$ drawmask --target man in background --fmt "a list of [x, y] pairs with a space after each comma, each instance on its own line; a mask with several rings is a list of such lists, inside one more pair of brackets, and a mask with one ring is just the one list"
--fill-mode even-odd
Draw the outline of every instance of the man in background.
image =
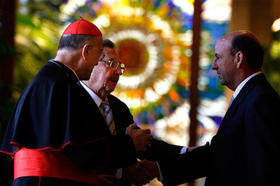
[[[126, 104], [111, 94], [114, 90], [118, 82], [119, 78], [125, 71], [125, 66], [120, 61], [119, 55], [117, 54], [114, 43], [107, 39], [103, 39], [103, 52], [97, 65], [94, 67], [89, 80], [83, 81], [80, 83], [89, 94], [96, 105], [96, 109], [92, 113], [93, 118], [99, 118], [103, 115], [103, 121], [108, 127], [108, 129], [112, 135], [121, 136], [128, 134], [132, 137], [137, 152], [137, 157], [141, 159], [147, 159], [140, 163], [140, 167], [144, 167], [142, 171], [136, 169], [135, 171], [131, 168], [123, 168], [123, 174], [126, 181], [135, 184], [139, 183], [143, 184], [144, 183], [137, 179], [146, 178], [146, 182], [155, 177], [159, 176], [156, 164], [146, 160], [157, 161], [177, 157], [180, 153], [183, 153], [185, 149], [180, 146], [172, 145], [165, 143], [165, 142], [149, 138], [150, 130], [139, 129], [134, 122], [133, 118]], [[106, 169], [111, 171], [115, 173], [117, 169]], [[125, 178], [128, 173], [129, 177]], [[136, 183], [132, 180], [136, 180]]]

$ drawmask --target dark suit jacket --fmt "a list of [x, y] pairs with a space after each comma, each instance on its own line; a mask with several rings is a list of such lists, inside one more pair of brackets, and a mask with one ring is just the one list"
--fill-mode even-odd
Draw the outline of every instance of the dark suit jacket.
[[233, 102], [227, 112], [217, 133], [213, 138], [210, 146], [204, 146], [183, 155], [179, 158], [175, 160], [166, 162], [160, 162], [163, 175], [167, 184], [178, 184], [189, 181], [196, 178], [206, 176], [206, 186], [275, 186], [279, 185], [280, 149], [280, 102], [279, 95], [273, 89], [262, 74], [254, 77], [247, 82]]
[[[155, 139], [152, 139], [152, 145], [145, 151], [137, 152], [136, 156], [140, 159], [145, 159], [153, 161], [165, 161], [165, 160], [177, 158], [180, 154], [181, 146], [173, 145], [167, 143], [163, 141]], [[112, 110], [114, 120], [117, 134], [119, 136], [123, 136], [125, 133], [126, 129], [130, 124], [134, 123], [133, 117], [130, 112], [129, 109], [126, 104], [121, 101], [117, 98], [112, 95], [109, 95], [108, 98], [109, 103]], [[122, 186], [125, 186], [132, 185], [125, 180], [122, 180], [121, 183]]]
[[99, 129], [99, 133], [102, 133], [103, 137], [108, 140], [97, 141], [93, 143], [86, 144], [82, 146], [70, 146], [65, 148], [64, 152], [75, 162], [81, 167], [86, 170], [89, 169], [93, 169], [97, 170], [101, 174], [114, 174], [118, 168], [129, 166], [136, 162], [136, 158], [134, 162], [132, 161], [136, 156], [135, 152], [131, 152], [131, 145], [135, 151], [134, 145], [129, 135], [125, 135], [125, 126], [127, 126], [134, 121], [133, 120], [132, 116], [126, 114], [126, 110], [122, 110], [123, 108], [121, 104], [115, 104], [115, 100], [109, 99], [110, 106], [113, 108], [113, 115], [116, 127], [117, 136], [111, 134], [106, 122], [99, 109], [90, 96], [82, 86], [79, 86], [83, 92], [83, 96], [90, 98], [90, 102], [92, 106], [87, 112], [92, 119], [92, 131], [94, 131], [94, 128]]
[[[146, 151], [141, 152], [137, 152], [137, 157], [141, 159], [147, 159], [153, 161], [157, 161], [161, 159], [166, 159], [178, 157], [179, 154], [182, 147], [176, 145], [172, 145], [160, 140], [154, 139], [152, 140], [152, 144], [150, 148]], [[133, 117], [131, 114], [129, 109], [126, 104], [121, 101], [117, 98], [112, 95], [111, 95], [109, 96], [108, 97], [109, 103], [112, 110], [113, 115], [115, 123], [117, 135], [121, 136], [125, 134], [126, 129], [130, 124], [134, 123]]]
[[[116, 129], [117, 137], [111, 134], [105, 120], [96, 104], [95, 104], [91, 111], [91, 117], [96, 119], [93, 125], [103, 125], [106, 131], [104, 133], [110, 138], [115, 138], [110, 142], [114, 141], [114, 145], [108, 145], [111, 147], [107, 150], [114, 152], [114, 156], [112, 153], [109, 153], [110, 157], [106, 157], [104, 153], [105, 151], [106, 144], [103, 143], [91, 145], [82, 148], [78, 147], [74, 148], [70, 146], [66, 151], [67, 154], [84, 169], [95, 168], [101, 173], [112, 174], [113, 176], [118, 168], [129, 166], [126, 162], [121, 156], [127, 151], [130, 151], [128, 147], [130, 142], [129, 140], [125, 141], [124, 139], [128, 137], [125, 133], [127, 127], [134, 122], [133, 118], [127, 105], [114, 96], [109, 94], [108, 99], [113, 116]], [[182, 147], [180, 146], [172, 145], [159, 140], [153, 139], [151, 147], [147, 151], [143, 152], [137, 152], [137, 157], [141, 159], [146, 159], [156, 161], [172, 158], [178, 157]], [[122, 139], [118, 141], [118, 139]]]

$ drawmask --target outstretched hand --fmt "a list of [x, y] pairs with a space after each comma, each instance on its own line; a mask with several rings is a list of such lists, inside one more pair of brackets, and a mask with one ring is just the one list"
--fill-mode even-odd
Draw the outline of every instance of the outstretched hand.
[[149, 176], [150, 181], [151, 180], [157, 177], [159, 177], [159, 170], [158, 165], [154, 162], [147, 160], [144, 160], [140, 161], [138, 165], [139, 171], [147, 172]]
[[128, 167], [124, 169], [124, 177], [132, 184], [136, 186], [141, 186], [146, 184], [150, 182], [154, 178], [159, 176], [159, 171], [157, 166], [154, 162], [146, 160], [144, 160], [139, 163], [139, 164]]
[[130, 135], [133, 140], [136, 150], [137, 151], [143, 151], [147, 150], [147, 148], [151, 145], [151, 141], [152, 137], [150, 129], [139, 129], [135, 123], [127, 127], [126, 132], [126, 134]]

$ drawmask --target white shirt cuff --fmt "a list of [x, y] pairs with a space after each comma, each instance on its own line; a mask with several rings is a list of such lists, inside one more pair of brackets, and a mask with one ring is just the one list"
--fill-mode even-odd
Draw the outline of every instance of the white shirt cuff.
[[186, 146], [182, 148], [180, 152], [180, 154], [183, 154], [187, 152], [188, 147]]

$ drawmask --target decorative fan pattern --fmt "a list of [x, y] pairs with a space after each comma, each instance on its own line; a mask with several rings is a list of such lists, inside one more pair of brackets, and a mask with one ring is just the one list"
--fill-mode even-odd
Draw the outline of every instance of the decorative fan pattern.
[[[74, 20], [79, 15], [86, 19], [91, 20], [102, 30], [105, 38], [108, 38], [115, 42], [122, 61], [127, 67], [125, 74], [120, 78], [118, 86], [114, 93], [118, 97], [126, 103], [130, 108], [134, 116], [137, 123], [149, 127], [154, 131], [155, 135], [169, 142], [184, 145], [188, 143], [188, 136], [187, 131], [189, 123], [188, 113], [190, 108], [189, 100], [190, 73], [192, 33], [193, 0], [129, 0], [86, 0], [72, 1], [68, 0], [62, 8], [63, 12], [61, 18], [67, 23]], [[201, 38], [202, 42], [200, 58], [200, 73], [199, 86], [201, 102], [200, 103], [198, 119], [200, 123], [199, 132], [201, 136], [199, 143], [202, 143], [214, 134], [220, 122], [225, 110], [225, 99], [223, 95], [223, 90], [215, 74], [211, 69], [211, 62], [213, 54], [213, 49], [215, 41], [227, 31], [228, 22], [230, 17], [230, 0], [204, 0], [202, 16], [203, 18]], [[222, 11], [223, 16], [216, 16], [218, 11], [220, 15]]]

